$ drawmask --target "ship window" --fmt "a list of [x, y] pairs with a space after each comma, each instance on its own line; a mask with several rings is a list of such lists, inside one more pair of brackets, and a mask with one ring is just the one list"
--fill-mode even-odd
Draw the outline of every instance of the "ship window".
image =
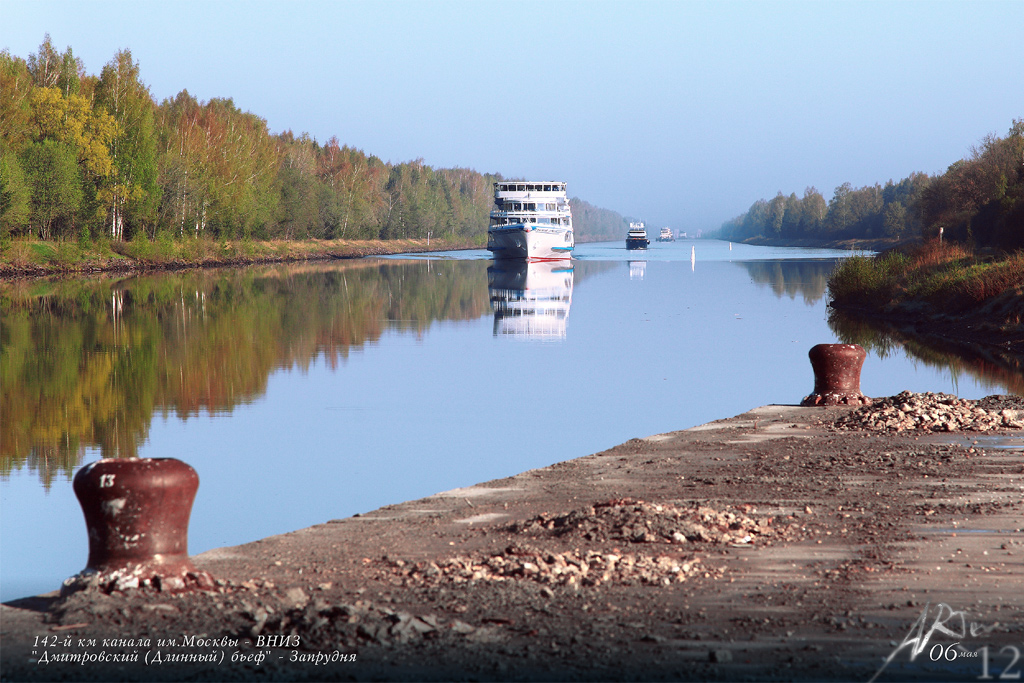
[[544, 187], [544, 191], [551, 191], [551, 186], [549, 185], [545, 185]]
[[534, 203], [529, 203], [527, 206], [527, 210], [534, 211], [536, 210], [536, 204]]
[[525, 186], [523, 185], [519, 185], [516, 187], [517, 191], [523, 191], [525, 190]]

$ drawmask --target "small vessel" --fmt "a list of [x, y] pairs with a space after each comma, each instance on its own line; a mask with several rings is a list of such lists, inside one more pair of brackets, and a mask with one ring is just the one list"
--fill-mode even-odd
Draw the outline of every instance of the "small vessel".
[[647, 236], [644, 223], [642, 222], [635, 223], [631, 222], [626, 239], [626, 249], [646, 249], [649, 245], [650, 241]]
[[520, 259], [497, 261], [487, 269], [489, 295], [494, 317], [493, 335], [533, 340], [554, 341], [565, 339], [567, 319], [571, 305], [574, 275], [572, 263], [563, 261], [533, 261]]
[[494, 183], [494, 207], [490, 214], [487, 249], [493, 253], [495, 259], [520, 259], [543, 260], [569, 259], [574, 246], [574, 239], [570, 205], [566, 195], [566, 186], [564, 182], [542, 181], [503, 181]]
[[675, 240], [671, 227], [665, 227], [661, 229], [658, 239], [659, 242], [674, 242]]

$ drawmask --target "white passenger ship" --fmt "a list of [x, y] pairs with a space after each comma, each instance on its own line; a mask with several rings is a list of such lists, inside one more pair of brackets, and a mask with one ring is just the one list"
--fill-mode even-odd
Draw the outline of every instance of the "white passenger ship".
[[574, 239], [570, 206], [566, 194], [566, 186], [564, 182], [510, 181], [494, 182], [494, 208], [491, 212], [487, 248], [498, 259], [525, 259], [538, 260], [569, 259], [574, 246]]

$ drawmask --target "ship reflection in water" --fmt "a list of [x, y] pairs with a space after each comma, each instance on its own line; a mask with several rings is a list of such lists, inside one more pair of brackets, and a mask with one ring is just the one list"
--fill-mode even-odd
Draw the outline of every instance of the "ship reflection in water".
[[629, 268], [630, 280], [643, 280], [647, 263], [646, 261], [628, 261]]
[[568, 261], [543, 261], [503, 260], [496, 262], [487, 269], [490, 300], [494, 315], [493, 336], [511, 336], [524, 339], [557, 341], [566, 338], [567, 320], [571, 304], [574, 276], [573, 265]]

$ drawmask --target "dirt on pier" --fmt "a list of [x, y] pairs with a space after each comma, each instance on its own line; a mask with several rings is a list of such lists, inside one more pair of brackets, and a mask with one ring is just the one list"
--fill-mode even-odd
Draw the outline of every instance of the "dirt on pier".
[[16, 601], [2, 606], [2, 678], [8, 680], [867, 680], [966, 680], [1018, 673], [1024, 666], [1013, 656], [1024, 649], [1024, 405], [1019, 397], [1000, 396], [967, 403], [944, 395], [904, 395], [858, 409], [769, 406], [693, 429], [637, 439], [600, 453], [240, 546], [211, 551], [192, 559], [217, 579], [212, 591], [174, 592], [152, 585], [120, 591], [95, 588]]

